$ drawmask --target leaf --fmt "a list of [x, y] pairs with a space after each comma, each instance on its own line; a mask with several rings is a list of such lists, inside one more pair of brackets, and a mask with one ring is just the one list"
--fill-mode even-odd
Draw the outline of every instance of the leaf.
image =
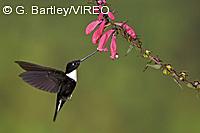
[[189, 83], [187, 83], [187, 86], [190, 88], [194, 89], [195, 87], [194, 88], [193, 84]]
[[126, 56], [133, 50], [134, 46], [132, 45], [130, 45], [127, 51], [125, 56]]
[[176, 83], [177, 83], [180, 88], [183, 89], [181, 85], [177, 79], [175, 78], [173, 78], [175, 82]]
[[146, 66], [145, 67], [143, 71], [144, 73], [148, 68], [148, 64], [149, 66], [152, 62], [152, 60], [151, 60], [149, 61], [148, 61]]
[[161, 65], [157, 64], [153, 65], [148, 64], [145, 66], [153, 68], [157, 70], [161, 68]]
[[200, 84], [199, 85], [198, 83], [197, 88], [200, 89]]

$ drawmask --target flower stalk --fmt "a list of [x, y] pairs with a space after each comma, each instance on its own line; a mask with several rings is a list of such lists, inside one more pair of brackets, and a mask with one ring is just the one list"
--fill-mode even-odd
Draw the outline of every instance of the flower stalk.
[[[109, 57], [114, 60], [118, 58], [117, 48], [116, 37], [120, 34], [126, 41], [130, 43], [129, 49], [127, 51], [126, 55], [128, 55], [132, 50], [134, 48], [138, 49], [142, 58], [147, 60], [147, 64], [144, 70], [145, 72], [149, 67], [154, 69], [159, 70], [165, 75], [170, 77], [182, 88], [181, 84], [185, 84], [188, 87], [192, 89], [199, 94], [200, 94], [200, 81], [193, 81], [189, 79], [189, 75], [187, 72], [183, 71], [178, 71], [170, 64], [163, 61], [156, 55], [155, 55], [149, 50], [143, 47], [143, 43], [137, 35], [134, 29], [125, 22], [119, 22], [115, 21], [115, 17], [112, 12], [107, 13], [109, 14], [99, 14], [98, 19], [93, 21], [87, 26], [86, 30], [86, 34], [90, 34], [93, 30], [97, 29], [94, 33], [92, 39], [94, 44], [98, 46], [97, 50], [100, 52], [107, 52], [108, 50], [106, 46], [107, 41], [108, 42], [109, 38], [111, 38], [110, 50], [111, 56]], [[100, 7], [106, 5], [108, 6], [106, 0], [89, 0], [94, 4]], [[99, 28], [96, 27], [99, 26]]]

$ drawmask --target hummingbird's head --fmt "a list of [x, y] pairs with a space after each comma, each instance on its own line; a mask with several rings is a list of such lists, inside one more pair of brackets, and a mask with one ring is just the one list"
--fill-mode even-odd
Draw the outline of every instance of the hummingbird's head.
[[98, 51], [97, 50], [92, 53], [79, 60], [75, 60], [68, 63], [66, 67], [66, 73], [69, 73], [73, 71], [78, 68], [81, 63], [82, 62], [86, 60], [94, 55], [96, 55], [94, 54]]
[[78, 68], [81, 62], [80, 60], [75, 60], [70, 62], [69, 62], [66, 67], [66, 73], [69, 73], [73, 71]]

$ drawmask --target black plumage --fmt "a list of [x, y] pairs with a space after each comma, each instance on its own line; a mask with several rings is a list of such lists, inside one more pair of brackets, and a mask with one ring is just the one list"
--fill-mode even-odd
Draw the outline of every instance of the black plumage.
[[[34, 87], [41, 90], [53, 93], [57, 93], [56, 109], [54, 117], [54, 122], [56, 119], [57, 113], [59, 112], [66, 100], [70, 99], [71, 96], [74, 89], [76, 85], [76, 81], [65, 74], [68, 74], [61, 71], [48, 67], [46, 67], [42, 66], [27, 62], [21, 61], [16, 61], [16, 63], [26, 71], [22, 73], [19, 75], [25, 82]], [[69, 63], [68, 64], [66, 70], [67, 68], [68, 73], [72, 72], [73, 70], [77, 69], [80, 63], [80, 60], [76, 60], [78, 61], [73, 61]]]
[[57, 113], [60, 111], [66, 101], [69, 100], [72, 96], [72, 94], [76, 86], [77, 79], [76, 75], [77, 69], [79, 66], [81, 62], [94, 55], [97, 51], [96, 51], [80, 60], [75, 60], [68, 63], [66, 67], [66, 71], [65, 72], [52, 68], [39, 65], [23, 61], [15, 61], [19, 66], [25, 70], [25, 72], [24, 72], [19, 75], [25, 82], [34, 87], [38, 89], [52, 93], [57, 93], [56, 108], [53, 120], [54, 122], [56, 119]]

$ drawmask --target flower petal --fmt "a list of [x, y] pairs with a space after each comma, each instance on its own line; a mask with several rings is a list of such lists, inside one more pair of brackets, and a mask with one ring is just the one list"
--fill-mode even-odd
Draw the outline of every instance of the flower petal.
[[106, 0], [102, 0], [103, 4], [106, 4]]
[[129, 24], [123, 23], [114, 23], [119, 26], [123, 26], [123, 27], [130, 36], [134, 39], [138, 38], [137, 37], [137, 35], [133, 28], [128, 25]]
[[98, 0], [98, 4], [102, 4], [102, 0]]
[[98, 41], [102, 35], [103, 31], [104, 30], [106, 21], [104, 20], [100, 25], [99, 27], [94, 33], [92, 37], [92, 40], [93, 44], [97, 44], [98, 42]]
[[111, 57], [110, 55], [111, 59], [115, 59], [118, 58], [117, 51], [116, 37], [116, 35], [113, 35], [112, 38], [110, 46]]
[[103, 5], [101, 4], [106, 4], [106, 0], [98, 0], [98, 2], [97, 0], [98, 4]]
[[127, 30], [125, 31], [134, 39], [136, 39], [137, 38], [136, 33], [133, 29], [133, 28], [126, 24], [125, 25], [124, 23], [123, 28]]
[[102, 20], [104, 17], [103, 18], [103, 13], [99, 13], [98, 20]]
[[85, 32], [87, 35], [91, 33], [101, 22], [102, 21], [96, 20], [94, 21], [89, 24], [88, 25], [86, 28]]
[[108, 16], [111, 20], [115, 20], [115, 17], [111, 11], [110, 13], [109, 11]]
[[112, 35], [115, 30], [111, 29], [112, 30], [109, 30], [103, 34], [101, 38], [100, 39], [98, 47], [98, 50], [101, 52], [105, 50], [105, 46], [108, 40], [111, 35], [111, 33]]
[[105, 43], [105, 42], [107, 38], [107, 34], [103, 34], [103, 35], [100, 39], [98, 47], [98, 49], [100, 52], [104, 51]]
[[92, 38], [92, 42], [93, 44], [97, 44], [99, 39], [101, 36], [100, 32], [99, 34], [99, 29], [97, 29], [93, 34]]

